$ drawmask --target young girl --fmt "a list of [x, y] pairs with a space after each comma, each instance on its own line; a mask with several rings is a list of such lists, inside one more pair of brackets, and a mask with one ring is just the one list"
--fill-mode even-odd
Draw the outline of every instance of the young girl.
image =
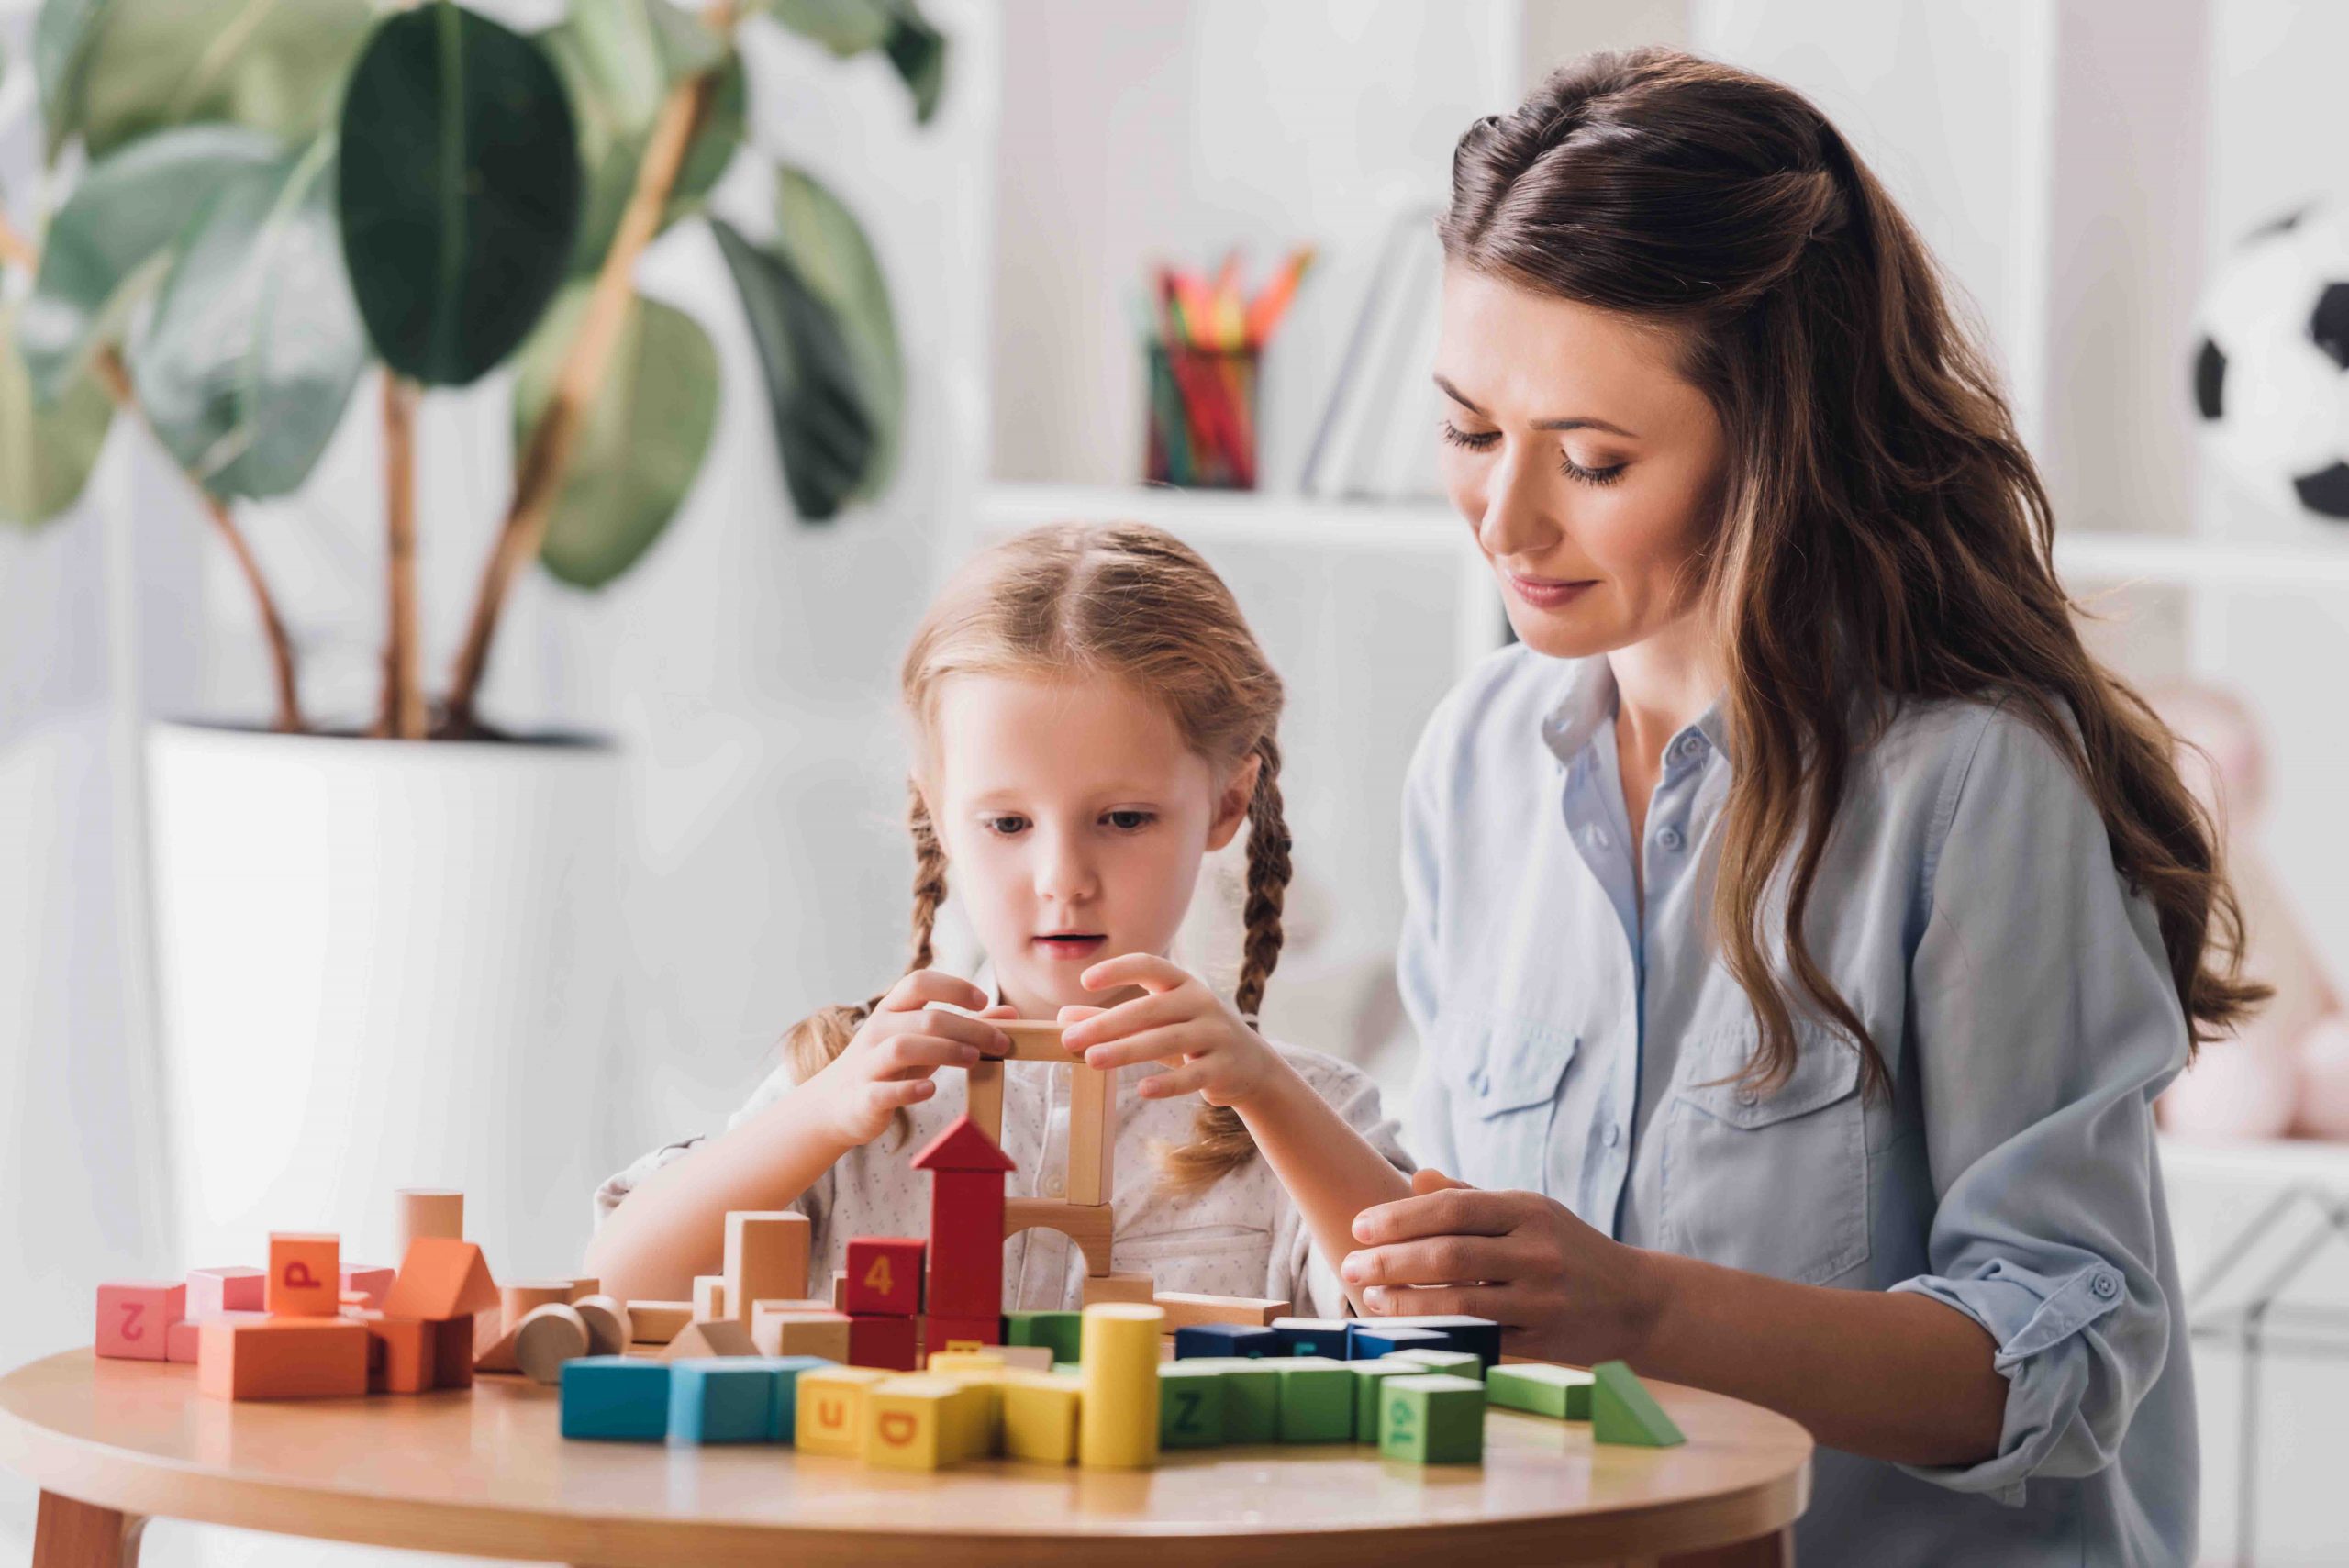
[[[1308, 1265], [1315, 1235], [1341, 1249], [1355, 1209], [1408, 1190], [1406, 1161], [1374, 1086], [1352, 1067], [1308, 1051], [1268, 1045], [1250, 1025], [1282, 947], [1281, 912], [1290, 865], [1275, 732], [1283, 690], [1221, 580], [1186, 546], [1147, 527], [1064, 527], [1035, 529], [983, 553], [950, 584], [918, 629], [903, 667], [902, 694], [917, 747], [908, 819], [916, 853], [912, 957], [907, 975], [868, 1004], [826, 1009], [791, 1030], [779, 1064], [719, 1134], [656, 1150], [603, 1185], [586, 1268], [620, 1296], [679, 1299], [719, 1263], [726, 1211], [795, 1208], [812, 1221], [815, 1293], [842, 1266], [848, 1238], [925, 1233], [928, 1182], [908, 1157], [965, 1110], [970, 1065], [1009, 1044], [986, 1018], [1083, 1018], [1066, 1042], [1116, 1074], [1115, 1272], [1149, 1273], [1160, 1289], [1288, 1299], [1301, 1314], [1341, 1311], [1344, 1299], [1327, 1264]], [[1248, 828], [1244, 961], [1230, 1005], [1166, 959], [1206, 854], [1228, 845]], [[1015, 1164], [1010, 1196], [1058, 1197], [1066, 1159], [1073, 1066], [1015, 1060], [1004, 1063], [1003, 1149]], [[1058, 1231], [1026, 1229], [1006, 1244], [1006, 1308], [1068, 1308], [1080, 1304], [1085, 1261]], [[993, 989], [932, 969], [931, 932], [949, 879], [989, 959]], [[1316, 1162], [1311, 1216], [1289, 1201], [1241, 1117], [1242, 1103], [1275, 1144], [1279, 1173]]]

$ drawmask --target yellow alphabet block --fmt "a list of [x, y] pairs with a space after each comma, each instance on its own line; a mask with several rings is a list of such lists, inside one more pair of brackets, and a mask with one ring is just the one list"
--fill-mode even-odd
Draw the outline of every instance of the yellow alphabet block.
[[949, 1380], [915, 1375], [886, 1378], [865, 1390], [863, 1456], [868, 1465], [933, 1471], [962, 1457], [954, 1443], [955, 1402], [963, 1396], [963, 1387]]
[[1040, 1463], [1065, 1465], [1075, 1459], [1082, 1383], [1075, 1376], [1015, 1371], [1007, 1374], [998, 1385], [1002, 1411], [1003, 1449], [1008, 1457]]
[[890, 1380], [892, 1374], [874, 1369], [832, 1367], [806, 1370], [796, 1379], [796, 1445], [804, 1452], [854, 1458], [862, 1454], [866, 1421], [866, 1402], [874, 1386]]

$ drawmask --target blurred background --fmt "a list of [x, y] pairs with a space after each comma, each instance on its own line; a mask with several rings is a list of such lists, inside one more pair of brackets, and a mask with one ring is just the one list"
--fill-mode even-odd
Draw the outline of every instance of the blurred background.
[[[414, 665], [436, 695], [474, 620], [518, 470], [567, 359], [552, 327], [461, 366], [403, 363], [371, 292], [362, 247], [350, 272], [368, 332], [342, 373], [289, 350], [231, 283], [202, 295], [204, 246], [61, 217], [138, 136], [230, 120], [276, 139], [210, 150], [298, 210], [372, 17], [359, 0], [147, 6], [69, 57], [35, 0], [0, 0], [0, 196], [23, 253], [5, 271], [23, 365], [0, 360], [0, 1366], [86, 1340], [98, 1281], [249, 1259], [269, 1228], [340, 1229], [347, 1258], [387, 1247], [397, 1185], [461, 1184], [501, 1276], [569, 1273], [600, 1175], [724, 1118], [772, 1063], [779, 1031], [818, 1005], [867, 995], [901, 966], [909, 873], [895, 662], [932, 586], [980, 541], [1046, 520], [1138, 517], [1196, 541], [1230, 579], [1291, 686], [1285, 771], [1299, 878], [1268, 1028], [1364, 1063], [1399, 1101], [1416, 1051], [1395, 1001], [1397, 800], [1424, 717], [1464, 667], [1507, 635], [1463, 528], [1432, 491], [1431, 241], [1454, 139], [1593, 48], [1668, 43], [1777, 75], [1815, 97], [1877, 169], [1971, 299], [2054, 495], [2060, 565], [2094, 616], [2091, 636], [2208, 747], [2254, 920], [2254, 962], [2284, 993], [2257, 1035], [2213, 1051], [2165, 1109], [2165, 1166], [2196, 1324], [2209, 1562], [2341, 1562], [2349, 1550], [2328, 1487], [2349, 1428], [2349, 1040], [2335, 1013], [2349, 951], [2349, 190], [2331, 88], [2349, 12], [2287, 0], [920, 0], [920, 33], [839, 30], [858, 7], [750, 6], [722, 67], [661, 0], [476, 6], [546, 48], [577, 102], [594, 210], [610, 235], [662, 93], [696, 70], [722, 71], [727, 137], [618, 277], [637, 291], [543, 562], [521, 559], [471, 714], [532, 746], [291, 737], [231, 519], [285, 628], [306, 723], [363, 732], [384, 704], [390, 539], [411, 530]], [[807, 390], [830, 369], [872, 438], [827, 490]], [[242, 329], [285, 376], [220, 417], [202, 354]], [[124, 331], [143, 417], [111, 417], [104, 388], [31, 394]], [[56, 312], [43, 239], [72, 232], [121, 264], [81, 294], [82, 334]], [[160, 1524], [149, 1562], [288, 1561], [250, 1538]], [[1238, 867], [1212, 868], [1189, 951], [1236, 968]], [[257, 422], [306, 415], [313, 433], [271, 478], [239, 468]], [[354, 321], [338, 271], [261, 292]], [[25, 1551], [33, 1493], [0, 1476], [0, 1551]], [[222, 238], [256, 267], [305, 264], [299, 244]], [[552, 267], [584, 309], [601, 249]], [[373, 123], [344, 123], [347, 210]], [[412, 454], [412, 514], [387, 500], [386, 462]]]

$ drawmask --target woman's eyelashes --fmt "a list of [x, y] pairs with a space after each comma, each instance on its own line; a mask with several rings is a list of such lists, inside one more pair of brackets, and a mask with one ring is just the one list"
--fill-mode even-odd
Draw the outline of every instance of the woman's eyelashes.
[[[1576, 482], [1596, 486], [1605, 486], [1619, 482], [1628, 465], [1624, 462], [1587, 467], [1576, 462], [1571, 454], [1561, 449], [1560, 459], [1563, 473]], [[1497, 430], [1464, 431], [1447, 418], [1442, 424], [1442, 437], [1447, 443], [1478, 452], [1492, 450], [1500, 440], [1501, 432]]]

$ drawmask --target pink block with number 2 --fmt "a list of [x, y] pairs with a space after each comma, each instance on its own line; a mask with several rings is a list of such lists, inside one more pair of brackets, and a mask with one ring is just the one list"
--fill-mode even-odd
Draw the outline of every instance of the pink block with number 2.
[[166, 1361], [170, 1326], [184, 1317], [185, 1285], [178, 1282], [117, 1282], [98, 1286], [95, 1352], [101, 1357]]

